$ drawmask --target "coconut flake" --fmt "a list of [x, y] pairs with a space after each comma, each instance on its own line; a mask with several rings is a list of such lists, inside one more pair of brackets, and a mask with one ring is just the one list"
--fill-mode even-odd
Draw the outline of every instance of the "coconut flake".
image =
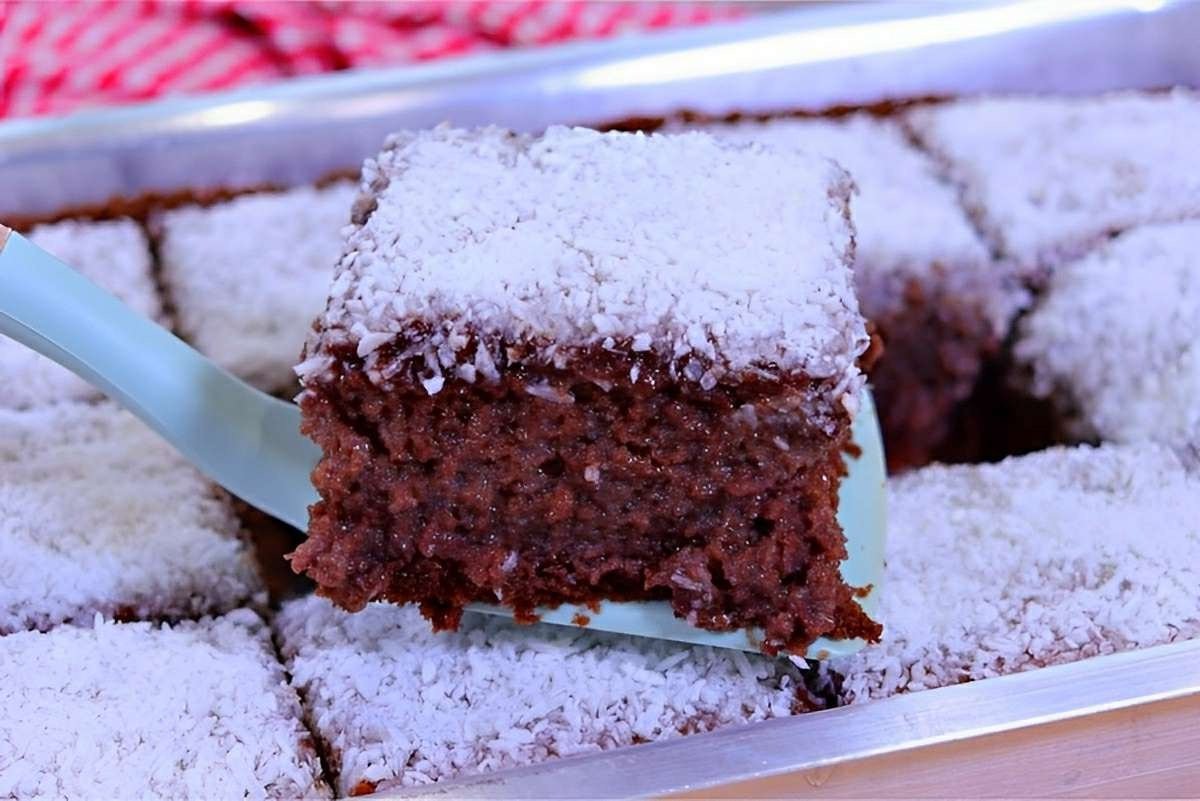
[[542, 382], [534, 384], [525, 385], [525, 392], [530, 395], [536, 397], [558, 404], [573, 404], [575, 401], [574, 396], [569, 392], [546, 382]]
[[470, 333], [478, 337], [475, 366], [489, 380], [495, 376], [479, 360], [495, 343], [522, 343], [509, 357], [567, 364], [570, 352], [596, 345], [619, 352], [653, 351], [668, 360], [688, 358], [688, 380], [700, 381], [711, 366], [738, 373], [756, 366], [778, 372], [799, 372], [836, 384], [858, 377], [856, 361], [868, 340], [850, 281], [851, 230], [845, 218], [851, 182], [844, 172], [824, 158], [720, 141], [705, 134], [643, 136], [557, 127], [536, 138], [492, 129], [469, 131], [445, 128], [393, 136], [382, 153], [366, 166], [358, 216], [349, 230], [326, 312], [306, 347], [309, 356], [325, 354], [348, 337], [357, 343], [366, 331], [419, 338]]
[[1056, 448], [996, 464], [926, 468], [889, 480], [887, 553], [881, 614], [884, 630], [882, 643], [830, 664], [844, 676], [843, 695], [850, 702], [943, 686], [1200, 636], [1200, 476], [1188, 472], [1168, 449], [1149, 443], [1124, 446]]
[[360, 781], [378, 782], [380, 791], [399, 785], [411, 786], [625, 746], [794, 714], [805, 707], [802, 673], [786, 661], [749, 654], [738, 660], [730, 650], [683, 646], [667, 641], [610, 635], [570, 627], [522, 626], [491, 616], [464, 614], [460, 631], [433, 633], [415, 608], [373, 604], [351, 615], [314, 596], [285, 604], [275, 622], [280, 649], [318, 737], [327, 744], [340, 794], [349, 794]]

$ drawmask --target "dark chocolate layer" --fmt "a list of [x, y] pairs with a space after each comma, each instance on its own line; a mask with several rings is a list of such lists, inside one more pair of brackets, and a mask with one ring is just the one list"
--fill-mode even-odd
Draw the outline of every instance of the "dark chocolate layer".
[[375, 599], [418, 603], [436, 627], [454, 628], [466, 603], [481, 601], [508, 605], [525, 621], [533, 621], [536, 606], [618, 599], [662, 599], [695, 625], [717, 631], [757, 626], [766, 631], [764, 650], [801, 652], [818, 636], [878, 638], [881, 628], [864, 614], [838, 572], [846, 547], [835, 514], [850, 421], [844, 413], [829, 433], [798, 408], [815, 389], [802, 380], [781, 382], [753, 379], [708, 390], [671, 378], [642, 358], [637, 381], [630, 381], [631, 359], [598, 349], [572, 361], [572, 370], [509, 363], [495, 383], [450, 381], [433, 396], [409, 377], [384, 390], [369, 381], [355, 356], [344, 354], [332, 380], [311, 387], [303, 400], [304, 429], [326, 453], [313, 476], [322, 500], [313, 507], [308, 540], [294, 553], [293, 566], [317, 580], [319, 592], [352, 611]]
[[984, 314], [976, 306], [959, 298], [927, 295], [919, 283], [913, 281], [906, 287], [903, 301], [897, 310], [871, 319], [884, 343], [882, 354], [869, 372], [884, 438], [889, 470], [893, 472], [920, 466], [956, 452], [971, 461], [977, 441], [963, 439], [964, 402], [972, 395], [985, 365], [997, 358], [1002, 347]]

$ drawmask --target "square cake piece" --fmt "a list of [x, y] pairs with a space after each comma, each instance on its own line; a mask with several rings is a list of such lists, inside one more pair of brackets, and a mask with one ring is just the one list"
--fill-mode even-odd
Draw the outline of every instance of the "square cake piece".
[[1077, 257], [1112, 234], [1141, 224], [1172, 221], [1200, 216], [1200, 162], [1194, 142], [1200, 139], [1200, 96], [1186, 89], [1165, 93], [1121, 93], [1085, 98], [1011, 97], [969, 99], [912, 110], [906, 120], [919, 140], [947, 165], [960, 186], [969, 211], [1000, 254], [1042, 274], [1062, 262]]
[[272, 649], [265, 624], [253, 613], [242, 609], [223, 617], [160, 627], [146, 622], [121, 624], [98, 620], [89, 627], [63, 626], [48, 633], [26, 632], [0, 638], [0, 796], [7, 798], [272, 798], [289, 799], [330, 797], [297, 700]]
[[252, 194], [209, 207], [193, 206], [167, 211], [154, 220], [164, 279], [176, 316], [180, 333], [209, 359], [267, 392], [287, 392], [297, 387], [293, 368], [306, 333], [323, 306], [341, 245], [340, 229], [347, 223], [355, 191], [353, 182], [341, 182], [322, 189], [302, 187], [282, 192]]
[[[30, 241], [53, 255], [120, 299], [141, 315], [157, 319], [162, 313], [151, 270], [151, 256], [148, 244], [140, 226], [128, 219], [104, 222], [69, 221], [35, 227], [26, 235]], [[15, 341], [0, 336], [0, 408], [20, 409], [58, 401], [97, 398], [100, 392], [66, 369]]]
[[156, 435], [130, 415], [106, 403], [101, 405], [61, 404], [22, 412], [0, 411], [0, 634], [32, 628], [44, 629], [66, 621], [90, 621], [95, 613], [122, 618], [174, 618], [226, 611], [257, 597], [262, 587], [229, 500]]
[[1200, 221], [1142, 227], [1120, 235], [1084, 258], [1057, 268], [1034, 311], [1022, 321], [1014, 353], [1033, 396], [1051, 399], [1064, 418], [1066, 430], [1078, 437], [1125, 442], [1153, 440], [1175, 448], [1190, 461], [1200, 465]]
[[293, 564], [315, 579], [322, 593], [352, 611], [375, 599], [417, 603], [439, 628], [454, 628], [465, 603], [503, 603], [531, 621], [536, 606], [659, 597], [695, 626], [718, 630], [760, 626], [765, 649], [801, 652], [816, 636], [878, 636], [838, 572], [846, 544], [835, 516], [845, 448], [862, 378], [855, 363], [868, 341], [850, 279], [849, 177], [829, 160], [722, 142], [702, 133], [648, 136], [555, 127], [537, 139], [495, 130], [442, 129], [397, 135], [364, 169], [363, 187], [325, 314], [318, 320], [301, 363], [303, 428], [324, 450], [313, 480], [321, 496]]
[[696, 733], [808, 711], [818, 706], [805, 687], [803, 674], [787, 660], [641, 638], [621, 637], [550, 625], [531, 630], [497, 618], [467, 613], [457, 634], [434, 634], [413, 608], [374, 603], [358, 614], [347, 613], [313, 596], [286, 603], [274, 624], [284, 661], [328, 760], [338, 794], [355, 795], [402, 785], [416, 785]]
[[842, 675], [841, 693], [850, 702], [934, 688], [1200, 636], [1200, 475], [1188, 472], [1171, 450], [1149, 443], [1133, 445], [1059, 447], [995, 464], [923, 468], [890, 481], [888, 555], [881, 615], [885, 628], [883, 641], [850, 657], [831, 660], [829, 667]]
[[952, 429], [956, 413], [975, 387], [983, 364], [997, 355], [1017, 311], [1027, 303], [1027, 292], [1011, 263], [994, 260], [962, 210], [954, 187], [941, 179], [931, 159], [909, 143], [898, 123], [859, 113], [844, 119], [790, 118], [709, 126], [705, 129], [728, 139], [763, 142], [779, 149], [798, 149], [829, 156], [849, 171], [859, 191], [850, 201], [856, 232], [855, 284], [864, 315], [875, 325], [884, 342], [884, 351], [870, 373], [885, 440], [889, 465], [893, 470], [925, 463], [936, 457]]

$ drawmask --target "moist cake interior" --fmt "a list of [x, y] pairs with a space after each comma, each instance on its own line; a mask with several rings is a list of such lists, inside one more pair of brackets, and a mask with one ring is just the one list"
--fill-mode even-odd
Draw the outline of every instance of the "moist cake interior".
[[349, 609], [361, 609], [369, 600], [420, 601], [424, 613], [440, 628], [456, 628], [464, 604], [477, 601], [510, 605], [521, 620], [533, 621], [535, 606], [651, 598], [668, 600], [678, 616], [706, 629], [764, 628], [766, 650], [802, 651], [816, 636], [877, 638], [881, 629], [862, 612], [838, 571], [847, 551], [835, 512], [849, 425], [847, 414], [831, 435], [795, 407], [812, 389], [802, 383], [750, 380], [709, 390], [677, 382], [650, 356], [636, 360], [596, 348], [574, 359], [570, 371], [527, 364], [503, 365], [497, 383], [450, 382], [432, 397], [419, 383], [400, 381], [388, 392], [371, 383], [353, 353], [339, 360], [337, 378], [319, 384], [302, 399], [306, 430], [326, 454], [313, 478], [323, 500], [313, 507], [308, 539], [298, 548], [292, 564], [316, 580], [323, 594]]

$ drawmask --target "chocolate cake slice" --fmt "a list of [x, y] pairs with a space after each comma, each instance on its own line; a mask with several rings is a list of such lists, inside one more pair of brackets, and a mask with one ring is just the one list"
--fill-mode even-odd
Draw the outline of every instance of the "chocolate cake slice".
[[723, 649], [554, 626], [519, 626], [496, 616], [466, 614], [457, 633], [432, 633], [415, 609], [375, 603], [352, 615], [319, 598], [308, 596], [285, 603], [272, 622], [282, 658], [331, 770], [338, 795], [349, 796], [421, 785], [541, 763], [564, 757], [655, 742], [814, 711], [824, 706], [805, 686], [817, 677], [787, 660]]
[[921, 145], [939, 159], [959, 186], [965, 206], [995, 251], [1041, 282], [1060, 265], [1083, 255], [1113, 235], [1137, 226], [1200, 217], [1200, 172], [1196, 168], [1195, 141], [1200, 135], [1200, 93], [1182, 88], [1165, 93], [1124, 92], [1082, 97], [978, 97], [913, 109], [904, 120]]
[[0, 410], [0, 636], [28, 629], [46, 630], [62, 624], [87, 625], [96, 616], [159, 621], [221, 613], [246, 604], [258, 606], [266, 600], [251, 550], [243, 539], [230, 499], [136, 418], [107, 402], [94, 405], [64, 402], [24, 411]]
[[1117, 652], [1200, 638], [1200, 477], [1164, 446], [1143, 442], [1125, 445], [1057, 447], [993, 464], [927, 467], [890, 480], [886, 581], [880, 612], [887, 628], [881, 644], [826, 664], [844, 679], [838, 683], [842, 702], [851, 703], [960, 684]]
[[948, 456], [957, 417], [966, 411], [965, 402], [977, 385], [983, 367], [997, 357], [1015, 315], [1028, 301], [1015, 264], [993, 259], [960, 206], [954, 187], [940, 178], [935, 162], [908, 142], [898, 122], [860, 113], [841, 119], [789, 118], [710, 125], [707, 130], [722, 137], [824, 154], [849, 170], [860, 192], [851, 201], [857, 244], [854, 278], [863, 311], [883, 339], [885, 351], [872, 367], [870, 378], [880, 415], [891, 470], [918, 466]]
[[446, 128], [395, 135], [376, 159], [368, 162], [326, 311], [316, 324], [299, 367], [304, 430], [325, 452], [313, 476], [321, 500], [312, 507], [309, 537], [292, 559], [337, 604], [355, 611], [373, 599], [417, 603], [437, 628], [455, 628], [466, 603], [502, 603], [530, 622], [537, 606], [664, 598], [690, 624], [713, 630], [759, 627], [764, 651], [801, 651], [818, 636], [877, 638], [880, 628], [862, 612], [838, 570], [847, 548], [836, 515], [837, 493], [862, 378], [856, 363], [869, 342], [852, 287], [848, 175], [828, 159], [723, 142], [703, 133], [649, 136], [553, 127], [541, 137]]
[[1139, 227], [1117, 236], [1083, 258], [1058, 267], [1034, 309], [1021, 323], [1013, 350], [1017, 365], [1012, 381], [1034, 397], [1050, 401], [1067, 435], [1075, 439], [1132, 443], [1149, 440], [1171, 447], [1189, 464], [1200, 465], [1200, 307], [1200, 220]]
[[114, 623], [98, 616], [86, 626], [63, 625], [46, 632], [22, 632], [0, 637], [0, 791], [6, 799], [154, 798], [325, 799], [332, 795], [321, 773], [320, 760], [301, 718], [302, 710], [273, 649], [267, 625], [254, 611], [239, 609], [222, 616], [172, 624]]
[[153, 219], [164, 282], [182, 335], [216, 363], [265, 391], [295, 395], [297, 382], [292, 369], [303, 337], [314, 315], [322, 309], [333, 265], [341, 251], [340, 227], [346, 223], [356, 188], [348, 180], [324, 188], [298, 187], [282, 192], [255, 193], [210, 206], [194, 205], [167, 211]]

